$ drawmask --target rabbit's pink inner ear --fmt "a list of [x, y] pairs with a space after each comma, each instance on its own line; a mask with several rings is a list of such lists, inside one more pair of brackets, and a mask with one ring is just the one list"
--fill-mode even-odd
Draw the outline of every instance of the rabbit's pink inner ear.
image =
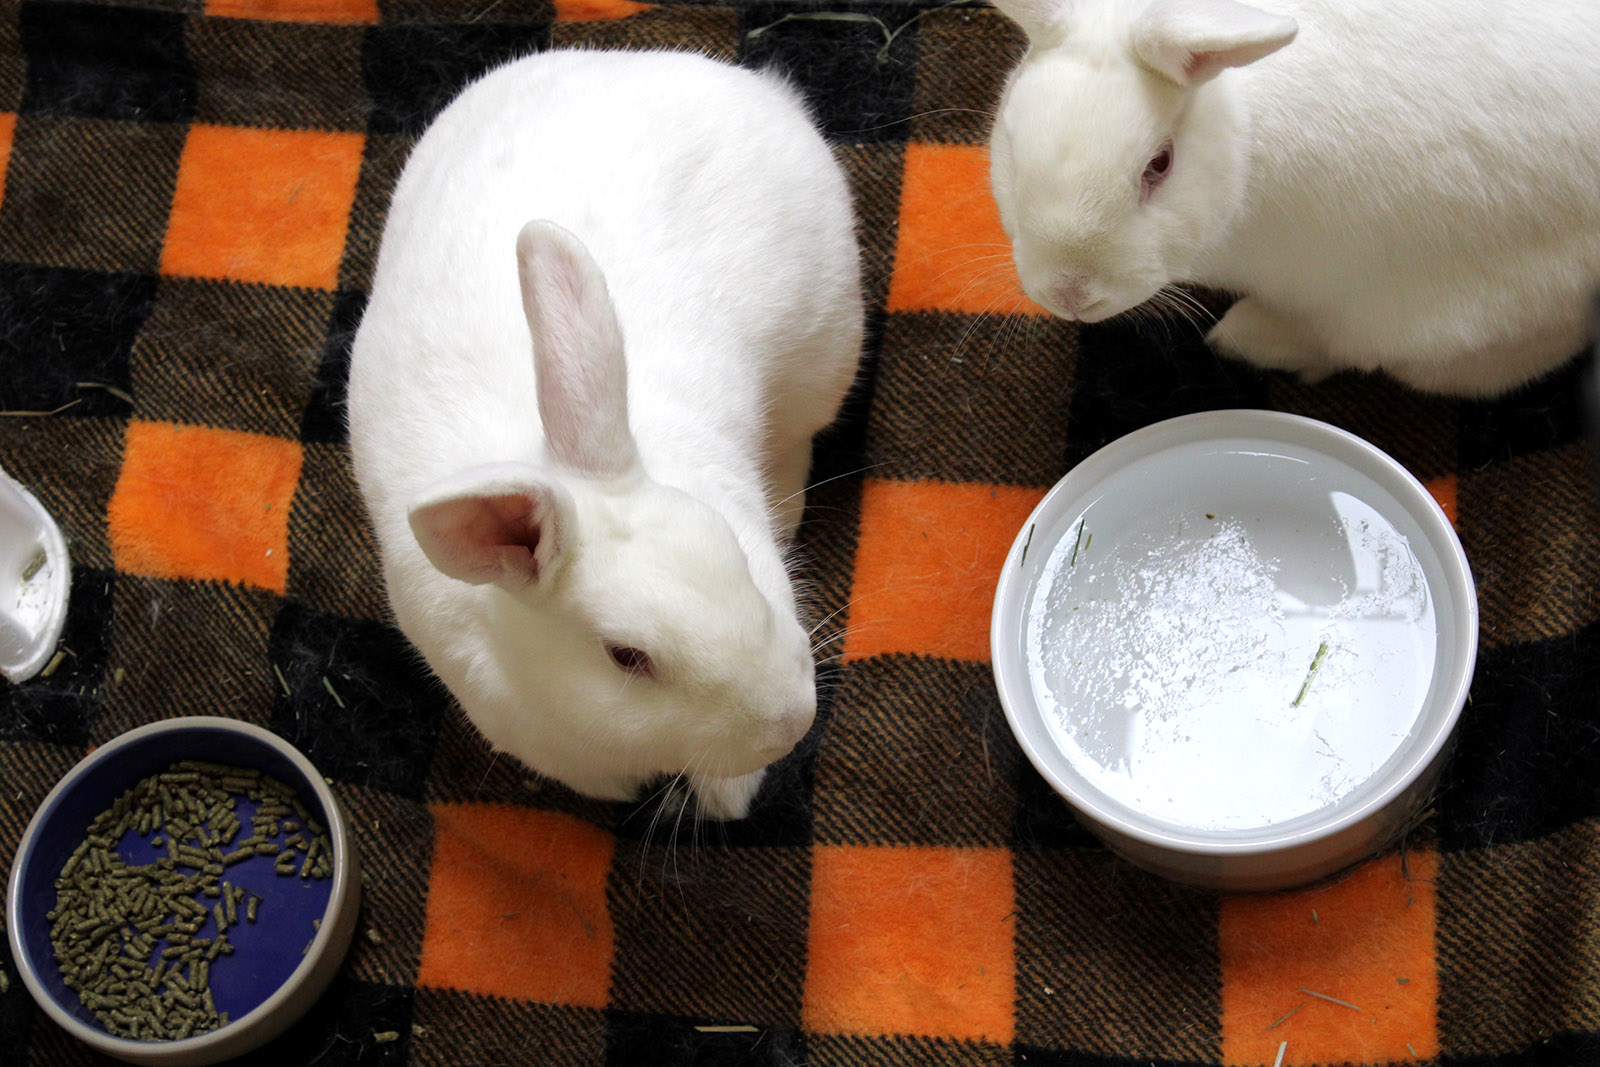
[[418, 507], [411, 512], [411, 526], [430, 561], [444, 574], [472, 584], [496, 583], [522, 587], [537, 582], [552, 552], [549, 515], [543, 515], [536, 498], [519, 493], [452, 498]]
[[552, 223], [536, 220], [524, 226], [517, 243], [522, 299], [532, 341], [541, 421], [554, 457], [579, 472], [604, 477], [625, 474], [638, 460], [628, 423], [626, 364], [621, 330], [601, 271], [577, 237]]
[[1297, 22], [1232, 0], [1154, 0], [1134, 22], [1131, 33], [1135, 51], [1145, 64], [1181, 86], [1195, 86], [1211, 79], [1226, 68], [1250, 65], [1290, 43], [1297, 34]]

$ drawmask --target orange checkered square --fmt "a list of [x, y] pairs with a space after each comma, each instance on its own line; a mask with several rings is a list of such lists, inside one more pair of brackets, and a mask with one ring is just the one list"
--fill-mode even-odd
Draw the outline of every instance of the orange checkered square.
[[379, 23], [378, 0], [206, 0], [205, 13], [210, 16], [269, 21], [372, 25]]
[[418, 985], [577, 1007], [605, 1008], [608, 999], [615, 932], [606, 905], [606, 882], [615, 844], [611, 834], [566, 814], [501, 805], [467, 803], [434, 805], [435, 840]]
[[283, 594], [287, 584], [289, 511], [302, 467], [301, 444], [269, 436], [207, 427], [135, 421], [127, 427], [123, 464], [108, 507], [108, 529], [115, 566], [124, 572], [169, 579], [187, 578], [242, 583]]
[[0, 112], [0, 200], [4, 200], [5, 178], [8, 168], [13, 145], [17, 118], [17, 114], [10, 112]]
[[1005, 557], [1018, 531], [1044, 490], [972, 484], [867, 480], [862, 489], [860, 536], [855, 566], [845, 658], [901, 652], [983, 662], [989, 660], [989, 622], [995, 586]]
[[978, 146], [911, 143], [906, 148], [894, 269], [887, 297], [889, 311], [941, 310], [976, 314], [993, 313], [1048, 314], [1022, 292], [1011, 261], [1011, 248], [989, 190], [987, 149]]
[[1283, 1065], [1428, 1061], [1439, 1052], [1437, 1016], [1438, 978], [1435, 956], [1435, 854], [1411, 853], [1404, 865], [1398, 853], [1373, 860], [1332, 884], [1276, 895], [1227, 897], [1222, 903], [1219, 924], [1222, 982], [1223, 1063], [1236, 1067], [1270, 1067], [1284, 1046]]
[[182, 154], [160, 268], [167, 275], [327, 289], [335, 288], [365, 143], [360, 133], [250, 129], [198, 124], [191, 128]]
[[632, 0], [555, 0], [556, 22], [598, 22], [624, 19], [652, 9], [653, 5]]
[[838, 846], [815, 849], [808, 956], [802, 1011], [805, 1028], [821, 1033], [910, 1034], [1007, 1043], [1014, 1034], [1014, 891], [1010, 851], [994, 848]]
[[1424, 485], [1440, 506], [1453, 528], [1458, 525], [1457, 518], [1459, 480], [1457, 475], [1451, 474], [1429, 480]]

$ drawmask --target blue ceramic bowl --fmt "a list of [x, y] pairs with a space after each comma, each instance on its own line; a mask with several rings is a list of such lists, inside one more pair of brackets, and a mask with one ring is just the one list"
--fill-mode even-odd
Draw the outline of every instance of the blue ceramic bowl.
[[[346, 818], [321, 776], [303, 754], [274, 733], [247, 723], [216, 717], [183, 717], [136, 728], [97, 748], [69, 772], [44, 799], [22, 838], [8, 883], [6, 925], [12, 956], [22, 981], [50, 1019], [92, 1048], [129, 1063], [202, 1066], [240, 1055], [280, 1034], [316, 1001], [341, 966], [357, 921], [360, 893], [359, 862]], [[232, 925], [227, 934], [236, 951], [211, 963], [210, 986], [218, 1011], [227, 1013], [231, 1022], [215, 1030], [179, 1040], [141, 1041], [110, 1035], [64, 982], [53, 952], [47, 914], [56, 904], [56, 880], [93, 818], [138, 781], [187, 758], [257, 769], [291, 786], [307, 809], [326, 826], [333, 853], [332, 877], [306, 880], [275, 875], [272, 856], [258, 856], [228, 867], [226, 878], [262, 897], [257, 922]], [[148, 863], [158, 856], [149, 839], [130, 831], [117, 847], [127, 863]], [[214, 937], [214, 923], [209, 918], [196, 937]], [[250, 801], [240, 799], [240, 814], [247, 825]]]

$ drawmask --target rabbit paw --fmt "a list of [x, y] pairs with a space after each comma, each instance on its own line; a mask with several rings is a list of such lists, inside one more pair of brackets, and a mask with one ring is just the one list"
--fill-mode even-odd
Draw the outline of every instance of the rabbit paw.
[[746, 817], [767, 771], [763, 768], [749, 774], [730, 778], [701, 776], [690, 777], [696, 798], [698, 813], [703, 817], [726, 821]]
[[1215, 350], [1265, 368], [1297, 372], [1303, 381], [1313, 383], [1326, 377], [1332, 370], [1324, 353], [1293, 320], [1277, 313], [1253, 298], [1242, 298], [1235, 303], [1207, 334], [1207, 341]]

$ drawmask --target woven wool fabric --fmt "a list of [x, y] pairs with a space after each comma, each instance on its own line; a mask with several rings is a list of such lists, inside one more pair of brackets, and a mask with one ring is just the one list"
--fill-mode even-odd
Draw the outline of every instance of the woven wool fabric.
[[[1018, 293], [986, 185], [986, 121], [1022, 39], [979, 3], [646, 4], [623, 0], [154, 0], [69, 3], [5, 0], [0, 23], [0, 460], [65, 526], [75, 570], [62, 662], [50, 676], [0, 688], [0, 862], [9, 865], [27, 819], [52, 784], [90, 748], [133, 726], [169, 716], [218, 713], [267, 726], [301, 746], [352, 814], [367, 873], [362, 931], [330, 992], [295, 1029], [249, 1060], [263, 1064], [572, 1065], [1232, 1065], [1311, 1064], [1569, 1065], [1600, 1062], [1600, 523], [1577, 395], [1579, 364], [1497, 402], [1453, 402], [1350, 374], [1312, 386], [1213, 357], [1190, 322], [1074, 326], [1044, 317]], [[390, 188], [417, 133], [464, 82], [509, 57], [558, 45], [679, 48], [787, 71], [804, 89], [853, 181], [871, 316], [863, 377], [840, 423], [819, 439], [797, 567], [829, 629], [817, 728], [774, 772], [747, 821], [711, 826], [574, 796], [489, 752], [386, 620], [373, 547], [347, 464], [342, 410], [349, 340], [361, 314]], [[1164, 417], [1237, 405], [1306, 413], [1372, 439], [1426, 483], [1455, 521], [1479, 582], [1483, 641], [1470, 703], [1434, 806], [1405, 844], [1324, 885], [1273, 895], [1217, 895], [1154, 880], [1100, 849], [1026, 763], [1002, 718], [986, 659], [990, 595], [1011, 537], [1048, 486], [1103, 443]], [[10, 991], [0, 996], [0, 1062], [45, 1066], [95, 1062], [35, 1009], [7, 957]]]

